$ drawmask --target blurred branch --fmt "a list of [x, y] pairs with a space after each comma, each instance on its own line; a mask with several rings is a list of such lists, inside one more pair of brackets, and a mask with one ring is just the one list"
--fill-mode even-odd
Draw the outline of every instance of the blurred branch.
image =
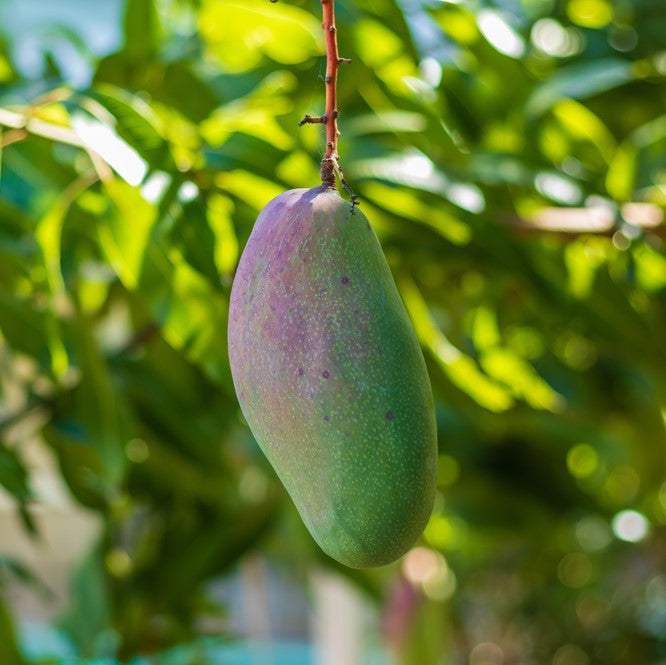
[[13, 133], [8, 131], [3, 138], [3, 146], [17, 141], [26, 138], [27, 134], [30, 134], [50, 139], [55, 141], [72, 145], [86, 149], [86, 145], [82, 142], [75, 132], [68, 128], [36, 118], [32, 117], [28, 114], [20, 113], [0, 108], [0, 125], [13, 129], [23, 131], [24, 135], [19, 138], [14, 137], [13, 140], [6, 142], [7, 136]]
[[617, 210], [611, 207], [598, 206], [592, 207], [568, 208], [550, 207], [539, 210], [531, 218], [515, 217], [511, 220], [511, 225], [518, 230], [529, 232], [546, 232], [567, 235], [589, 234], [612, 235], [619, 229], [619, 220], [638, 228], [654, 232], [664, 225], [664, 211], [658, 206], [652, 203], [630, 202], [624, 204]]
[[3, 148], [14, 143], [22, 140], [26, 138], [30, 134], [24, 129], [13, 129], [4, 133], [5, 134], [0, 134], [0, 148]]
[[[94, 150], [84, 143], [72, 129], [33, 117], [30, 112], [22, 113], [0, 108], [0, 124], [11, 129], [4, 134], [0, 133], [0, 148], [2, 148], [25, 139], [32, 135], [75, 146], [81, 148], [86, 151], [90, 158], [96, 173], [96, 179], [104, 181], [110, 179], [113, 174], [111, 169], [101, 156]], [[53, 91], [52, 95], [47, 95], [37, 100], [39, 104], [50, 102], [57, 98], [60, 98], [59, 91]], [[34, 103], [31, 108], [38, 104]]]
[[41, 408], [47, 407], [52, 403], [52, 399], [37, 397], [33, 397], [27, 404], [20, 409], [8, 415], [0, 421], [0, 433], [10, 428], [23, 420]]

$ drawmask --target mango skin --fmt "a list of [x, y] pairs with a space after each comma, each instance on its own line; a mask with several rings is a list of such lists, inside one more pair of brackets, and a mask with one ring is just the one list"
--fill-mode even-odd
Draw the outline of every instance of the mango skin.
[[255, 437], [289, 493], [312, 536], [327, 554], [349, 567], [362, 568], [385, 565], [401, 556], [422, 532], [432, 510], [436, 486], [437, 440], [432, 393], [423, 355], [376, 236], [362, 212], [343, 200], [334, 189], [319, 188], [290, 190], [274, 198], [260, 213], [239, 263], [231, 294], [228, 333], [230, 366], [241, 409]]

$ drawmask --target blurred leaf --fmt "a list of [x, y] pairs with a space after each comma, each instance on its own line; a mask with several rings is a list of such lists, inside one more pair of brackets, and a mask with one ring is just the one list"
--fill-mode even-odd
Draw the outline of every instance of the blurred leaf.
[[562, 125], [572, 136], [589, 142], [599, 151], [606, 162], [610, 161], [616, 147], [614, 138], [608, 129], [598, 117], [583, 105], [573, 100], [562, 100], [553, 106], [553, 113]]
[[634, 130], [628, 138], [620, 144], [610, 164], [606, 180], [606, 186], [610, 194], [618, 201], [629, 201], [637, 187], [645, 187], [654, 181], [661, 169], [666, 168], [666, 158], [664, 158], [663, 146], [666, 145], [666, 114]]
[[362, 192], [382, 208], [400, 217], [412, 220], [418, 223], [429, 227], [456, 245], [463, 245], [470, 241], [471, 233], [468, 225], [441, 209], [424, 205], [417, 195], [401, 189], [388, 187], [380, 184], [368, 183]]
[[281, 150], [287, 150], [293, 145], [293, 138], [283, 130], [277, 122], [276, 117], [290, 111], [293, 104], [285, 94], [296, 87], [296, 79], [286, 72], [275, 72], [268, 77], [247, 97], [235, 100], [217, 109], [210, 118], [201, 123], [200, 128], [203, 138], [212, 145], [217, 146], [223, 145], [230, 136], [237, 132], [243, 132], [259, 138]]
[[49, 322], [49, 313], [37, 310], [30, 298], [18, 297], [0, 290], [0, 332], [13, 349], [23, 352], [34, 358], [40, 359], [45, 356], [44, 339], [48, 338]]
[[632, 80], [634, 76], [632, 68], [629, 62], [615, 58], [605, 58], [577, 63], [562, 68], [546, 81], [537, 86], [527, 102], [526, 111], [529, 115], [536, 116], [540, 115], [563, 98], [584, 99], [621, 86]]
[[13, 621], [9, 612], [3, 601], [2, 597], [0, 597], [0, 644], [2, 644], [3, 665], [26, 665], [26, 662], [22, 656], [15, 636]]
[[394, 61], [404, 50], [403, 42], [389, 27], [377, 21], [370, 19], [366, 19], [356, 23], [355, 30], [358, 51], [365, 64], [372, 68], [384, 67], [389, 62]]
[[0, 555], [0, 588], [5, 580], [2, 579], [3, 567], [9, 575], [38, 593], [42, 599], [53, 601], [55, 596], [52, 590], [36, 575], [25, 565], [16, 559], [5, 555]]
[[239, 248], [237, 239], [232, 220], [232, 215], [234, 208], [232, 201], [227, 197], [217, 194], [209, 197], [207, 208], [207, 216], [208, 222], [215, 235], [215, 263], [221, 275], [230, 276], [235, 268], [238, 260]]
[[497, 381], [507, 385], [515, 396], [522, 399], [535, 409], [546, 409], [554, 412], [561, 411], [564, 405], [562, 398], [548, 383], [541, 378], [530, 364], [505, 348], [492, 348], [483, 352], [480, 356], [480, 364], [488, 375]]
[[100, 103], [110, 112], [115, 120], [115, 129], [123, 139], [154, 167], [164, 167], [168, 153], [165, 140], [161, 133], [159, 119], [147, 103], [141, 99], [116, 86], [100, 83], [90, 94], [90, 98]]
[[662, 254], [658, 252], [647, 244], [642, 244], [634, 249], [634, 257], [636, 261], [637, 277], [637, 281], [642, 288], [649, 292], [655, 292], [663, 290], [666, 286], [666, 257]]
[[233, 171], [219, 174], [216, 180], [217, 184], [224, 190], [228, 192], [256, 210], [259, 211], [272, 199], [282, 193], [283, 189], [278, 185], [267, 179], [246, 171], [238, 169]]
[[322, 32], [318, 22], [309, 12], [285, 3], [278, 8], [259, 0], [246, 0], [239, 2], [232, 0], [204, 0], [199, 15], [199, 27], [202, 35], [208, 44], [210, 51], [224, 66], [227, 71], [243, 72], [259, 64], [264, 55], [281, 64], [292, 64], [302, 62], [312, 55], [321, 53], [323, 43]]
[[35, 233], [35, 238], [42, 252], [47, 275], [52, 294], [61, 294], [65, 291], [61, 270], [61, 241], [63, 224], [69, 208], [79, 195], [85, 191], [90, 185], [96, 181], [96, 175], [86, 174], [77, 179], [56, 199], [47, 212], [38, 223]]
[[498, 412], [504, 411], [514, 404], [510, 393], [482, 373], [472, 358], [464, 354], [450, 342], [436, 325], [428, 311], [427, 306], [416, 286], [405, 278], [399, 280], [400, 290], [420, 341], [431, 353], [450, 381], [484, 408]]
[[156, 216], [156, 209], [142, 197], [139, 190], [116, 178], [104, 182], [104, 187], [112, 204], [107, 217], [108, 223], [98, 227], [101, 243], [110, 263], [128, 289], [135, 289], [139, 282], [146, 248]]
[[27, 509], [30, 502], [34, 497], [29, 485], [29, 473], [16, 451], [0, 443], [0, 483], [11, 496], [16, 500], [22, 520], [27, 529], [33, 534], [37, 534], [37, 529], [33, 519]]
[[345, 124], [345, 137], [361, 136], [376, 133], [391, 132], [400, 133], [421, 132], [425, 130], [427, 126], [426, 118], [422, 114], [402, 111], [387, 111], [389, 110], [370, 115], [358, 115], [353, 119]]
[[101, 641], [98, 636], [108, 630], [110, 623], [110, 602], [107, 579], [104, 569], [102, 547], [98, 544], [92, 549], [78, 569], [71, 583], [73, 602], [59, 622], [61, 627], [65, 628], [75, 641], [82, 657], [91, 658], [107, 654], [98, 650]]
[[125, 40], [124, 49], [129, 59], [133, 62], [139, 64], [146, 61], [158, 51], [160, 34], [158, 13], [152, 0], [126, 0], [126, 4], [124, 16], [124, 30]]

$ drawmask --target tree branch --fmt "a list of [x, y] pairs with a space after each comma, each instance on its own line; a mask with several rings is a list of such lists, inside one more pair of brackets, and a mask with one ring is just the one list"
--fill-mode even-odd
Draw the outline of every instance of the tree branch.
[[[16, 130], [21, 130], [25, 134], [18, 134], [11, 132], [6, 133], [3, 140], [3, 145], [11, 143], [25, 138], [27, 133], [83, 148], [87, 147], [72, 130], [65, 127], [36, 118], [29, 115], [0, 108], [0, 126], [4, 126]], [[12, 133], [11, 140], [7, 140]]]

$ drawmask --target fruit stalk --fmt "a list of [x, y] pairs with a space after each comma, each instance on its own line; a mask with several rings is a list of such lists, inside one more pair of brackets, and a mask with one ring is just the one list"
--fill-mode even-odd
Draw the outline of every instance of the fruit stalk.
[[334, 10], [334, 0], [321, 0], [323, 15], [323, 27], [326, 38], [327, 64], [325, 81], [326, 85], [326, 104], [325, 108], [326, 126], [326, 151], [321, 166], [321, 177], [323, 186], [335, 187], [335, 169], [339, 168], [337, 146], [339, 133], [337, 121], [339, 114], [337, 107], [337, 77], [339, 65], [343, 63], [349, 63], [348, 59], [340, 58], [338, 50]]
[[323, 16], [322, 27], [325, 33], [327, 63], [325, 80], [326, 86], [325, 114], [321, 116], [313, 116], [307, 115], [299, 122], [299, 126], [306, 124], [324, 124], [326, 128], [326, 148], [320, 171], [322, 183], [325, 187], [335, 188], [336, 175], [340, 178], [342, 185], [348, 189], [339, 164], [339, 158], [337, 147], [339, 133], [337, 120], [339, 116], [337, 105], [337, 77], [340, 64], [349, 64], [352, 60], [340, 57], [337, 42], [337, 31], [335, 23], [335, 0], [320, 0], [322, 7]]

